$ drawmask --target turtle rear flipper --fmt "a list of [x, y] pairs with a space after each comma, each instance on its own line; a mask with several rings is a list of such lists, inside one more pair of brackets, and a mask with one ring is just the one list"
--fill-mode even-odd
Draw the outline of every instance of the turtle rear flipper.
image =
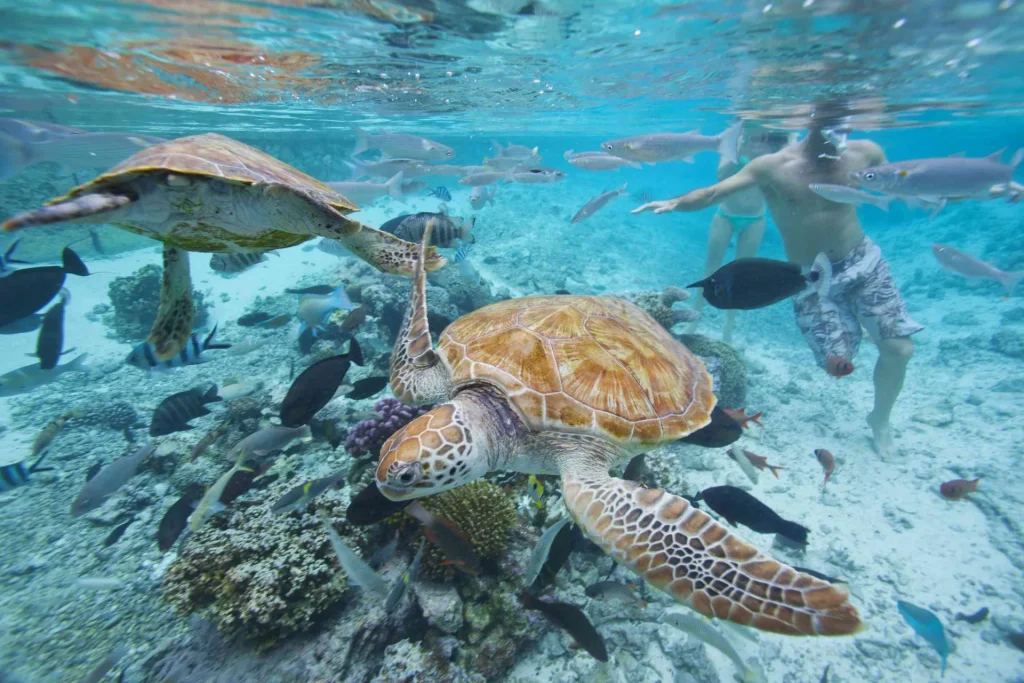
[[33, 211], [26, 212], [4, 221], [0, 227], [5, 231], [12, 231], [34, 226], [79, 220], [117, 210], [131, 203], [134, 199], [124, 195], [101, 193], [91, 193], [81, 195], [73, 199], [58, 202]]
[[188, 251], [165, 244], [163, 250], [164, 271], [161, 284], [160, 301], [158, 312], [147, 341], [152, 344], [157, 360], [162, 361], [170, 360], [179, 354], [190, 338], [195, 316], [195, 310], [191, 295], [191, 284]]

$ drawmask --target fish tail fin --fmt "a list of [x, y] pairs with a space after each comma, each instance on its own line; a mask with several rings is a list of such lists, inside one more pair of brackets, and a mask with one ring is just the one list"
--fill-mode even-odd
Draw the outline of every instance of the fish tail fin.
[[703, 280], [695, 282], [686, 286], [686, 288], [701, 288], [707, 283], [707, 279], [703, 279]]
[[353, 310], [354, 306], [345, 289], [344, 285], [341, 285], [332, 292], [332, 303], [336, 308], [346, 310]]
[[83, 364], [89, 353], [87, 352], [81, 354], [71, 361], [70, 362], [71, 369], [78, 370], [83, 370]]
[[402, 189], [402, 184], [404, 177], [403, 171], [399, 171], [384, 184], [387, 190], [387, 194], [398, 201], [405, 203], [405, 196]]
[[492, 139], [491, 143], [494, 155], [497, 157], [501, 157], [503, 152], [503, 148], [500, 142], [495, 139]]
[[742, 130], [742, 123], [735, 123], [718, 136], [718, 151], [722, 158], [729, 162], [734, 164], [738, 162], [738, 146], [739, 140]]
[[616, 189], [616, 193], [619, 195], [625, 194], [626, 193], [627, 183], [623, 183], [621, 186]]
[[895, 200], [895, 197], [887, 196], [883, 195], [874, 198], [873, 203], [875, 206], [884, 212], [889, 213], [889, 207], [891, 202]]
[[774, 476], [778, 479], [779, 478], [778, 471], [779, 470], [787, 469], [785, 467], [768, 465], [767, 466], [771, 471]]
[[642, 164], [634, 161], [627, 161], [624, 165], [628, 166], [632, 168], [638, 169], [642, 168]]
[[459, 237], [466, 243], [471, 244], [475, 243], [475, 237], [472, 232], [472, 230], [475, 224], [475, 218], [474, 216], [460, 226], [459, 231]]
[[357, 126], [353, 125], [352, 130], [356, 138], [354, 147], [350, 155], [351, 156], [355, 156], [368, 149], [369, 149], [369, 135], [363, 130]]
[[1007, 295], [1011, 296], [1016, 287], [1024, 277], [1024, 271], [1003, 272], [999, 280], [1007, 291]]
[[823, 484], [823, 488], [826, 487], [831, 475], [831, 472], [826, 472], [825, 475]]
[[204, 350], [211, 348], [213, 340], [218, 328], [218, 324], [215, 323], [214, 327], [204, 340], [201, 347]]
[[832, 277], [832, 266], [830, 261], [825, 253], [821, 252], [815, 258], [808, 277], [812, 286], [820, 298], [825, 298], [828, 296]]
[[973, 490], [976, 491], [980, 482], [980, 477], [976, 478], [972, 481], [971, 482]]
[[349, 342], [349, 349], [346, 355], [351, 362], [359, 366], [364, 366], [364, 358], [359, 343], [354, 335]]
[[1023, 147], [1016, 150], [1011, 159], [1010, 162], [1011, 169], [1015, 169], [1024, 159], [1024, 147]]
[[802, 545], [806, 545], [809, 529], [797, 523], [786, 520], [782, 520], [779, 531], [782, 535], [791, 540]]
[[351, 174], [350, 181], [357, 181], [368, 175], [367, 174], [364, 167], [360, 161], [356, 159], [342, 161], [342, 163], [350, 169]]
[[30, 473], [34, 473], [44, 471], [49, 471], [54, 468], [41, 468], [40, 465], [48, 453], [49, 448], [45, 448], [37, 460], [26, 470]]
[[4, 253], [3, 258], [5, 262], [12, 263], [25, 263], [24, 261], [20, 261], [12, 259], [12, 256], [23, 238], [19, 237], [14, 240]]
[[570, 160], [574, 151], [573, 149], [568, 149], [570, 150], [565, 151], [563, 155], [563, 157], [566, 161]]
[[218, 390], [218, 386], [215, 382], [202, 396], [202, 402], [205, 403], [220, 401], [223, 399], [219, 396]]
[[63, 269], [68, 273], [78, 276], [89, 276], [89, 271], [87, 267], [75, 251], [66, 246], [62, 254], [62, 259]]
[[752, 422], [762, 428], [764, 427], [759, 418], [761, 418], [763, 414], [763, 411], [759, 411], [753, 415], [748, 417], [748, 421]]

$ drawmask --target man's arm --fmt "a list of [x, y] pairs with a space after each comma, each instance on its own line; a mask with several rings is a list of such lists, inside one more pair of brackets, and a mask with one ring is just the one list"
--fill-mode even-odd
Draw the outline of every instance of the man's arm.
[[651, 210], [656, 214], [678, 211], [697, 211], [719, 203], [736, 192], [756, 186], [761, 172], [765, 164], [763, 160], [767, 157], [761, 157], [751, 162], [739, 171], [725, 179], [711, 186], [695, 190], [681, 196], [668, 200], [649, 202], [633, 210], [632, 213], [636, 214]]

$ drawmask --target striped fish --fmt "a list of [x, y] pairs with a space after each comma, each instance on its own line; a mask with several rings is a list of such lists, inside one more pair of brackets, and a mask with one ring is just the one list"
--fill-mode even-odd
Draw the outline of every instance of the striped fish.
[[210, 266], [213, 271], [221, 273], [233, 274], [241, 272], [268, 259], [265, 253], [261, 252], [257, 253], [229, 253], [225, 254], [217, 253], [211, 255]]
[[172, 368], [204, 362], [201, 356], [203, 351], [214, 349], [230, 349], [231, 344], [212, 343], [217, 329], [217, 325], [201, 343], [197, 334], [193, 333], [181, 352], [175, 357], [166, 361], [158, 361], [153, 344], [146, 342], [138, 344], [127, 357], [125, 363], [144, 370]]
[[316, 248], [323, 252], [340, 258], [350, 256], [352, 253], [337, 240], [326, 238], [321, 238], [317, 243]]
[[23, 485], [27, 483], [31, 474], [38, 472], [50, 471], [54, 468], [46, 467], [40, 467], [40, 463], [46, 455], [45, 451], [31, 466], [26, 466], [26, 461], [22, 461], [12, 464], [0, 466], [0, 492], [8, 491]]
[[456, 250], [455, 255], [453, 261], [456, 264], [466, 261], [468, 257], [471, 246], [470, 244], [464, 244]]
[[437, 213], [425, 212], [399, 216], [391, 219], [379, 227], [381, 231], [390, 233], [406, 241], [417, 243], [421, 241], [427, 224], [432, 219], [435, 223], [431, 241], [431, 246], [446, 248], [454, 247], [456, 240], [460, 240], [464, 243], [471, 243], [475, 241], [472, 231], [475, 221], [474, 217], [467, 221], [459, 217], [452, 217], [448, 215], [447, 207], [442, 203]]
[[451, 201], [452, 197], [450, 191], [446, 187], [442, 186], [438, 186], [430, 192], [428, 196], [433, 196], [438, 198], [443, 201]]

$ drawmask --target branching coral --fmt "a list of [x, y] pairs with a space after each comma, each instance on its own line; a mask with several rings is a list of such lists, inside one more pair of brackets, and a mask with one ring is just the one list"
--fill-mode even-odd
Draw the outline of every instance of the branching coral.
[[375, 410], [379, 416], [358, 423], [350, 431], [346, 438], [345, 448], [350, 455], [357, 457], [366, 454], [377, 456], [388, 437], [415, 418], [429, 411], [434, 406], [407, 406], [393, 398], [385, 398], [375, 403]]

